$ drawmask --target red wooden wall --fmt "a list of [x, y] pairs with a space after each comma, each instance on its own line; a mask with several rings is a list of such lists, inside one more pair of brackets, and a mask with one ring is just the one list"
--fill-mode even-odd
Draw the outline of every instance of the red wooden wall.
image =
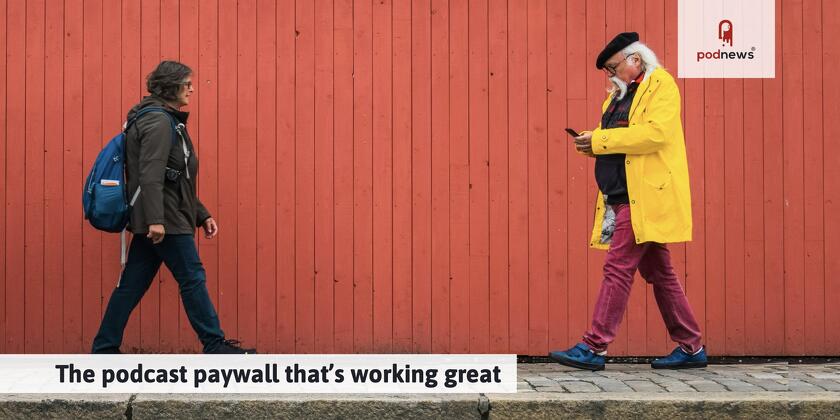
[[[179, 59], [195, 69], [191, 125], [202, 164], [199, 194], [222, 227], [217, 240], [197, 240], [225, 332], [265, 352], [421, 352], [542, 354], [574, 344], [587, 326], [601, 278], [602, 252], [587, 249], [595, 192], [592, 161], [572, 153], [564, 127], [591, 128], [597, 123], [607, 81], [592, 63], [605, 42], [617, 32], [635, 29], [676, 75], [677, 0], [201, 0], [0, 0], [0, 293], [0, 353], [87, 352], [118, 273], [118, 237], [93, 231], [81, 218], [80, 193], [84, 175], [105, 140], [118, 131], [126, 110], [144, 94], [144, 76], [163, 58]], [[693, 195], [695, 241], [670, 248], [712, 355], [837, 355], [840, 351], [840, 247], [829, 238], [840, 237], [840, 140], [837, 70], [840, 64], [840, 3], [832, 0], [777, 0], [777, 79], [680, 80]], [[176, 285], [167, 271], [149, 291], [128, 326], [124, 349], [151, 352], [197, 351], [197, 342], [180, 306]], [[609, 351], [618, 356], [663, 354], [671, 348], [649, 286], [637, 280], [620, 335]]]

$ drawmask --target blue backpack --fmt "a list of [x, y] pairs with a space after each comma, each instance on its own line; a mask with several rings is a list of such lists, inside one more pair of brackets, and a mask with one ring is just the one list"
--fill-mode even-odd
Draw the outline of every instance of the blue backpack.
[[82, 200], [85, 220], [86, 218], [95, 229], [113, 233], [122, 232], [128, 224], [131, 209], [140, 193], [139, 187], [129, 202], [127, 195], [127, 187], [125, 183], [125, 145], [126, 133], [131, 126], [142, 116], [152, 112], [162, 112], [168, 116], [173, 129], [173, 142], [175, 142], [176, 126], [172, 117], [163, 108], [155, 107], [147, 107], [138, 111], [132, 119], [127, 122], [124, 129], [109, 141], [97, 157], [85, 183]]

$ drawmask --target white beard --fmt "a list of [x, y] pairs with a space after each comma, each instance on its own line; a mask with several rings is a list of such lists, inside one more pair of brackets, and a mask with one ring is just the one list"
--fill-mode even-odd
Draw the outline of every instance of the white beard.
[[623, 99], [627, 92], [628, 86], [625, 82], [616, 76], [614, 76], [609, 78], [615, 88], [614, 93], [616, 98], [619, 100]]

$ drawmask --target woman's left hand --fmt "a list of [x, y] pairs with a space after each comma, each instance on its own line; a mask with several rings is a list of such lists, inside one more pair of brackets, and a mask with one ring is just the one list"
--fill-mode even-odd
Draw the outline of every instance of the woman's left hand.
[[205, 238], [210, 239], [214, 238], [218, 233], [219, 229], [217, 224], [215, 220], [211, 217], [204, 221], [203, 226], [202, 226], [205, 233]]

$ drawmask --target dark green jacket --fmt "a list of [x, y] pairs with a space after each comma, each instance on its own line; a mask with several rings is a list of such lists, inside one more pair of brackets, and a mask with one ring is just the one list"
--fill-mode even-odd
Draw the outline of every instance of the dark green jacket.
[[[189, 113], [179, 111], [169, 106], [160, 97], [148, 96], [130, 110], [127, 115], [128, 122], [138, 110], [150, 106], [164, 108], [174, 118], [176, 123], [184, 124], [182, 131], [190, 157], [188, 162], [189, 178], [185, 171], [185, 155], [179, 136], [174, 137], [169, 118], [162, 113], [152, 112], [144, 115], [130, 127], [126, 133], [126, 180], [130, 200], [134, 195], [139, 185], [142, 188], [131, 212], [129, 230], [135, 234], [148, 234], [148, 226], [154, 224], [164, 224], [165, 234], [194, 234], [196, 227], [200, 226], [210, 215], [198, 198], [196, 192], [196, 181], [198, 174], [198, 160], [186, 128]], [[174, 182], [166, 179], [166, 167], [183, 172]]]

